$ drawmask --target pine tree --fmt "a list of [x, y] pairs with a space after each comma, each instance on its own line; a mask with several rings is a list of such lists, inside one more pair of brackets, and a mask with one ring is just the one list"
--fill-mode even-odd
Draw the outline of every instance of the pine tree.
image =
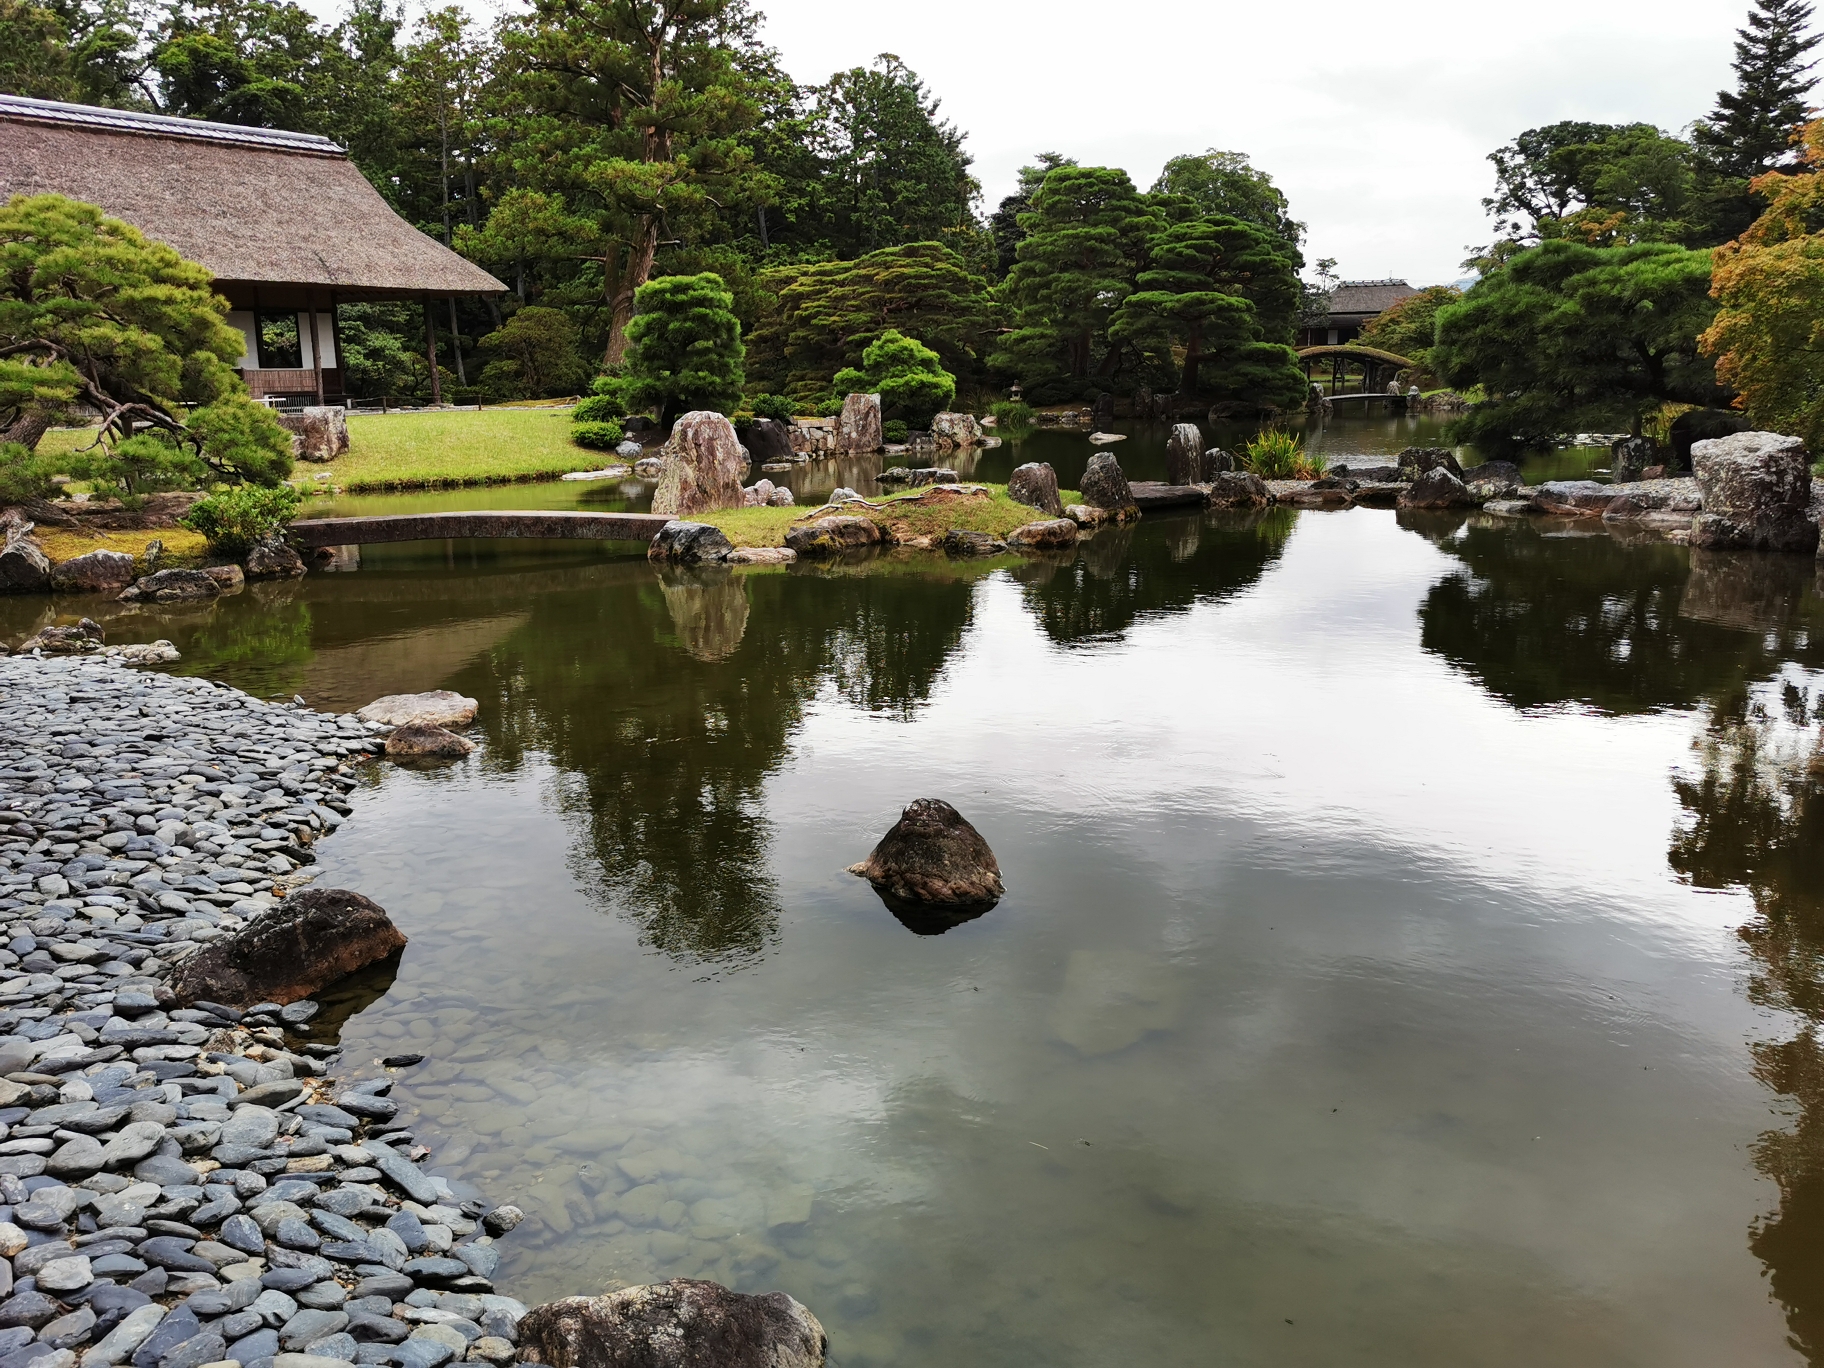
[[1806, 33], [1814, 8], [1801, 0], [1756, 0], [1745, 28], [1738, 30], [1733, 67], [1737, 75], [1737, 90], [1719, 92], [1717, 106], [1707, 121], [1697, 124], [1694, 137], [1723, 176], [1745, 180], [1765, 172], [1788, 158], [1793, 132], [1809, 118], [1807, 97], [1815, 82], [1810, 73], [1815, 63], [1805, 60], [1820, 38]]

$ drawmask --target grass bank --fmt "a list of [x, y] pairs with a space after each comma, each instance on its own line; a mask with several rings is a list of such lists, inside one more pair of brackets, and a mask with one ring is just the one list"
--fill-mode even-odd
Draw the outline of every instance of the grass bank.
[[190, 564], [199, 562], [205, 557], [206, 543], [201, 534], [183, 527], [111, 532], [106, 531], [39, 526], [32, 533], [54, 564], [97, 550], [109, 550], [133, 555], [141, 570], [145, 572], [144, 552], [150, 541], [157, 540], [163, 543], [164, 555], [161, 564]]
[[332, 484], [352, 492], [507, 483], [556, 478], [568, 472], [596, 469], [613, 460], [612, 454], [586, 450], [570, 442], [570, 412], [545, 408], [491, 408], [482, 410], [410, 412], [381, 415], [359, 414], [349, 417], [350, 452], [329, 465], [298, 464], [293, 479], [309, 484], [315, 475], [327, 471]]
[[[783, 546], [786, 532], [795, 524], [819, 516], [864, 516], [891, 530], [901, 543], [921, 536], [939, 540], [951, 528], [1003, 536], [1028, 523], [1044, 519], [1044, 513], [1009, 498], [1004, 485], [985, 485], [992, 497], [984, 500], [947, 500], [924, 505], [913, 501], [921, 490], [874, 501], [884, 505], [874, 509], [857, 504], [844, 505], [841, 509], [816, 511], [803, 506], [744, 508], [696, 515], [694, 520], [718, 526], [737, 547]], [[1064, 504], [1082, 502], [1079, 492], [1067, 490], [1060, 492]]]

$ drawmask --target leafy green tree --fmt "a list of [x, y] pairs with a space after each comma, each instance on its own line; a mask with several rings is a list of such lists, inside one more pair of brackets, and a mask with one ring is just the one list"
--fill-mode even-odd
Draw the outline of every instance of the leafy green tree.
[[767, 307], [751, 340], [751, 371], [780, 391], [823, 393], [835, 371], [857, 359], [870, 344], [891, 329], [921, 338], [937, 352], [946, 368], [960, 375], [979, 374], [996, 316], [985, 278], [971, 272], [961, 256], [939, 243], [925, 242], [880, 249], [852, 261], [829, 261], [806, 266], [778, 267], [762, 273], [762, 283], [776, 301]]
[[619, 364], [628, 344], [626, 329], [635, 309], [635, 294], [650, 278], [660, 242], [714, 219], [716, 204], [745, 194], [754, 174], [749, 150], [739, 140], [762, 115], [749, 68], [760, 61], [755, 17], [742, 0], [535, 0], [529, 15], [507, 20], [503, 29], [503, 79], [496, 83], [494, 139], [505, 176], [524, 189], [565, 197], [566, 211], [589, 229], [572, 244], [572, 255], [593, 261], [596, 296], [607, 312], [605, 363]]
[[1076, 166], [1075, 160], [1053, 152], [1041, 152], [1035, 159], [1035, 164], [1019, 168], [1018, 187], [1014, 194], [1004, 197], [989, 219], [988, 230], [994, 245], [997, 277], [1004, 277], [1017, 261], [1017, 247], [1026, 234], [1019, 224], [1020, 216], [1030, 211], [1032, 198], [1042, 184], [1046, 175], [1061, 166]]
[[1254, 168], [1245, 153], [1211, 149], [1202, 154], [1177, 156], [1167, 161], [1151, 190], [1154, 195], [1181, 196], [1190, 201], [1199, 215], [1225, 215], [1258, 226], [1279, 238], [1295, 261], [1295, 270], [1303, 265], [1301, 249], [1305, 225], [1291, 218], [1289, 202], [1267, 173]]
[[1135, 291], [1124, 300], [1109, 324], [1110, 341], [1132, 345], [1168, 375], [1175, 356], [1181, 357], [1177, 384], [1180, 394], [1202, 394], [1206, 363], [1219, 373], [1246, 355], [1250, 381], [1266, 381], [1257, 394], [1235, 394], [1236, 399], [1256, 398], [1266, 406], [1284, 408], [1301, 405], [1308, 386], [1288, 343], [1300, 295], [1296, 266], [1281, 237], [1271, 230], [1221, 214], [1167, 227], [1149, 241], [1149, 266], [1137, 274]]
[[[117, 476], [102, 460], [149, 462], [171, 472], [186, 461], [192, 470], [235, 482], [275, 484], [291, 471], [290, 439], [267, 407], [253, 403], [234, 368], [244, 350], [243, 336], [225, 323], [226, 302], [214, 294], [209, 272], [96, 208], [58, 196], [16, 197], [0, 210], [0, 438], [34, 448], [52, 417], [72, 401], [86, 404], [100, 415], [102, 435], [88, 464], [101, 479]], [[157, 454], [155, 445], [175, 453], [167, 460]]]
[[848, 368], [838, 372], [833, 381], [838, 392], [879, 392], [884, 410], [918, 427], [927, 426], [936, 413], [946, 410], [955, 397], [956, 378], [943, 368], [938, 354], [915, 339], [892, 330], [883, 334], [864, 351], [862, 369]]
[[589, 369], [579, 350], [579, 333], [573, 321], [561, 310], [531, 304], [514, 312], [501, 328], [481, 338], [481, 351], [499, 357], [483, 369], [482, 384], [499, 393], [527, 397], [573, 393], [586, 380]]
[[1714, 368], [1698, 351], [1696, 339], [1712, 318], [1710, 253], [1657, 242], [1601, 249], [1556, 239], [1519, 254], [1439, 312], [1432, 362], [1445, 381], [1459, 389], [1480, 384], [1492, 398], [1474, 408], [1462, 424], [1465, 438], [1503, 448], [1545, 442], [1564, 432], [1624, 423], [1638, 433], [1645, 413], [1668, 401], [1718, 407], [1727, 397], [1716, 385]]
[[1408, 358], [1427, 371], [1431, 370], [1430, 352], [1436, 339], [1437, 315], [1443, 308], [1461, 299], [1464, 292], [1452, 286], [1432, 286], [1397, 302], [1367, 324], [1357, 339], [1361, 345], [1376, 348]]
[[1693, 127], [1694, 141], [1725, 176], [1744, 182], [1792, 160], [1796, 132], [1810, 117], [1807, 99], [1816, 79], [1810, 74], [1815, 63], [1805, 60], [1816, 47], [1820, 37], [1806, 33], [1814, 8], [1803, 0], [1755, 0], [1745, 28], [1738, 30], [1734, 51], [1735, 90], [1719, 92], [1713, 114]]
[[904, 242], [941, 241], [958, 246], [958, 237], [978, 232], [974, 209], [981, 187], [970, 172], [971, 158], [963, 149], [964, 135], [938, 116], [939, 101], [930, 96], [922, 81], [894, 54], [881, 54], [872, 67], [839, 72], [815, 92], [810, 128], [820, 166], [816, 192], [829, 243], [839, 256], [852, 256]]
[[658, 278], [643, 286], [637, 296], [635, 317], [629, 322], [626, 368], [634, 403], [658, 407], [661, 426], [668, 424], [683, 412], [710, 409], [732, 414], [742, 398], [744, 350], [731, 296], [719, 276], [707, 272], [696, 276]]
[[82, 97], [77, 62], [69, 46], [69, 36], [55, 12], [26, 0], [0, 0], [0, 91], [40, 99], [74, 101]]
[[142, 81], [145, 74], [148, 21], [144, 10], [127, 0], [0, 0], [0, 92], [115, 107], [143, 108], [149, 106]]
[[206, 0], [172, 8], [151, 58], [165, 112], [245, 125], [315, 131], [316, 115], [332, 97], [325, 73], [339, 66], [334, 38], [308, 11], [285, 0]]
[[1106, 347], [1107, 324], [1130, 292], [1152, 234], [1165, 225], [1160, 215], [1138, 194], [1126, 172], [1114, 168], [1063, 166], [1049, 173], [1033, 197], [1032, 209], [1019, 220], [1027, 235], [1018, 247], [1016, 263], [1003, 288], [1015, 307], [1017, 324], [993, 359], [995, 367], [1015, 373], [1032, 392], [1065, 397], [1097, 372], [1099, 358], [1106, 374], [1118, 367], [1119, 353]]

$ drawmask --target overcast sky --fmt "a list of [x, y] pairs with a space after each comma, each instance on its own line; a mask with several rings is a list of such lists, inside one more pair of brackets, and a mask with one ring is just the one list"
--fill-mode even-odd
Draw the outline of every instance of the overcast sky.
[[[967, 137], [988, 211], [1014, 186], [1017, 169], [1042, 150], [1125, 169], [1144, 190], [1169, 156], [1211, 148], [1244, 151], [1275, 179], [1308, 229], [1306, 258], [1334, 257], [1345, 279], [1402, 277], [1418, 285], [1456, 281], [1467, 250], [1493, 237], [1479, 201], [1493, 189], [1487, 154], [1528, 127], [1568, 118], [1652, 122], [1675, 132], [1712, 109], [1716, 91], [1731, 84], [1732, 33], [1745, 19], [1749, 0], [1533, 0], [1525, 6], [1469, 4], [1461, 0], [1307, 0], [1299, 5], [1242, 0], [924, 0], [916, 4], [847, 0], [754, 0], [767, 17], [762, 31], [795, 79], [809, 84], [892, 51], [920, 74]], [[345, 7], [337, 0], [307, 0], [325, 16]], [[499, 0], [467, 0], [480, 16]]]

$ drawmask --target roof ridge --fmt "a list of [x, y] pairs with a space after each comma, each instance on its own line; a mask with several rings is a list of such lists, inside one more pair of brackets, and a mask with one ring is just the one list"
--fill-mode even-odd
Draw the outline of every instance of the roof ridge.
[[52, 101], [0, 93], [0, 119], [51, 124], [153, 137], [166, 137], [222, 144], [260, 147], [269, 150], [346, 159], [346, 150], [329, 138], [304, 132], [258, 128], [189, 118]]

